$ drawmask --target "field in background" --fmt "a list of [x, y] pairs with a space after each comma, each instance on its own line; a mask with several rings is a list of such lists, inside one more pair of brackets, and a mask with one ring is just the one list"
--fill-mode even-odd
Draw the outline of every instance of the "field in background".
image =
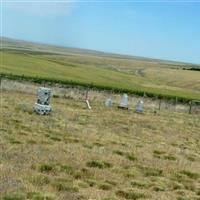
[[[199, 138], [200, 126], [200, 120], [199, 115], [190, 115], [186, 113], [165, 110], [154, 112], [153, 105], [146, 108], [144, 114], [137, 114], [132, 110], [119, 110], [115, 107], [107, 109], [102, 102], [109, 94], [91, 92], [92, 102], [91, 100], [92, 110], [87, 110], [83, 101], [84, 93], [82, 94], [75, 89], [71, 93], [67, 90], [66, 95], [61, 88], [55, 88], [51, 102], [54, 111], [48, 116], [39, 116], [32, 112], [33, 103], [37, 100], [35, 96], [37, 85], [14, 82], [3, 80], [1, 93], [0, 144], [0, 195], [1, 200], [23, 200], [27, 199], [34, 200], [67, 200], [123, 200], [127, 199], [134, 200], [140, 199], [157, 200], [200, 200], [200, 142]], [[114, 99], [118, 102], [119, 96], [115, 95]], [[60, 95], [65, 94], [65, 98]]]
[[194, 65], [183, 63], [135, 57], [112, 54], [108, 54], [100, 52], [69, 48], [65, 48], [29, 43], [7, 39], [3, 39], [3, 49], [0, 51], [2, 60], [0, 66], [0, 73], [16, 75], [54, 81], [61, 81], [69, 83], [71, 81], [76, 84], [84, 85], [91, 84], [101, 89], [106, 88], [140, 93], [145, 92], [155, 96], [160, 95], [176, 97], [187, 99], [200, 99], [200, 85], [199, 72], [197, 71], [182, 70], [182, 68], [195, 67], [200, 67], [199, 65]]

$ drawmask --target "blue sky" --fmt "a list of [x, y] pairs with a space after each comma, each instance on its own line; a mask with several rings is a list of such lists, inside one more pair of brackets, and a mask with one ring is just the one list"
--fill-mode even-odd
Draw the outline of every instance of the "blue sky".
[[90, 1], [50, 1], [46, 2], [38, 1], [31, 1], [3, 0], [2, 7], [2, 31], [1, 35], [8, 37], [72, 47], [84, 48], [139, 56], [155, 58], [190, 62], [195, 63], [200, 63], [200, 1], [192, 2], [176, 2], [162, 1], [158, 2], [110, 1], [108, 2], [104, 1], [100, 2]]

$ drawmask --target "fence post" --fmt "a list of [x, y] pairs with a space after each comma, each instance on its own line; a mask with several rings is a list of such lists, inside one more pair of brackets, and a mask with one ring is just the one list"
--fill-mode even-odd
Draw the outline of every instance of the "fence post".
[[88, 100], [88, 98], [89, 88], [86, 89], [85, 99]]
[[66, 99], [67, 97], [66, 98], [67, 91], [66, 93], [66, 88], [64, 86], [63, 93], [63, 98]]
[[192, 101], [190, 101], [189, 104], [189, 114], [191, 114], [192, 108]]
[[161, 97], [159, 100], [159, 110], [161, 110]]
[[176, 111], [177, 101], [178, 103], [178, 98], [176, 96], [175, 101], [175, 106], [174, 104], [175, 108], [175, 112]]

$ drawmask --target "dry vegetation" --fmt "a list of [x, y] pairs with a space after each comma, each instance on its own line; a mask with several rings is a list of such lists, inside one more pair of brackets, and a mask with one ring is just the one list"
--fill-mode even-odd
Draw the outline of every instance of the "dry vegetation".
[[137, 114], [132, 110], [119, 110], [115, 107], [107, 108], [102, 104], [103, 96], [99, 99], [93, 98], [92, 104], [93, 110], [87, 110], [83, 101], [78, 97], [74, 99], [68, 97], [64, 98], [54, 95], [51, 102], [54, 111], [48, 116], [39, 116], [32, 112], [32, 107], [36, 99], [33, 86], [29, 85], [29, 92], [17, 90], [14, 86], [11, 91], [4, 88], [1, 92], [0, 167], [0, 192], [2, 200], [21, 200], [25, 199], [38, 200], [90, 200], [122, 200], [126, 199], [135, 200], [140, 199], [163, 200], [200, 200], [200, 143], [199, 139], [200, 127], [200, 120], [199, 115], [190, 115], [186, 113], [163, 111], [155, 113], [153, 109], [148, 108], [144, 114]]

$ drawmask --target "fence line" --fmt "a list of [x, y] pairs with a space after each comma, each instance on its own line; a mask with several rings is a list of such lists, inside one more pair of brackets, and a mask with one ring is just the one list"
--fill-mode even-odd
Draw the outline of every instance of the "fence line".
[[[90, 102], [97, 101], [102, 102], [104, 103], [107, 98], [112, 98], [114, 104], [119, 104], [121, 97], [122, 94], [113, 92], [113, 91], [102, 90], [102, 91], [97, 90], [88, 88], [68, 87], [64, 87], [58, 84], [53, 86], [48, 86], [48, 87], [52, 89], [52, 94], [53, 98], [62, 98], [78, 100], [80, 101], [84, 101], [88, 99]], [[200, 103], [192, 103], [192, 101], [183, 103], [178, 102], [178, 98], [172, 99], [171, 100], [165, 99], [161, 99], [157, 96], [152, 98], [148, 97], [147, 97], [144, 92], [143, 97], [132, 94], [129, 95], [129, 105], [131, 105], [131, 107], [135, 106], [137, 102], [141, 99], [143, 99], [145, 108], [149, 108], [154, 110], [155, 111], [159, 110], [157, 111], [167, 110], [173, 112], [196, 113], [200, 113]], [[11, 91], [25, 92], [36, 96], [37, 88], [41, 86], [41, 84], [36, 84], [28, 82], [15, 81], [15, 80], [2, 79], [1, 82], [1, 86], [2, 90]], [[42, 86], [47, 86], [47, 85], [42, 84]], [[196, 102], [200, 102], [200, 101], [193, 101]]]
[[[90, 83], [78, 81], [70, 80], [60, 80], [51, 78], [39, 77], [20, 75], [15, 75], [11, 73], [0, 73], [0, 76], [6, 79], [24, 82], [25, 81], [27, 82], [40, 84], [53, 86], [54, 85], [62, 85], [62, 87], [84, 88], [88, 88], [97, 90], [101, 90], [112, 91], [116, 93], [124, 93], [133, 94], [139, 96], [145, 96], [143, 95], [150, 97], [150, 98], [158, 96], [159, 98], [166, 99], [174, 99], [177, 97], [176, 96], [170, 93], [166, 92], [165, 93], [153, 91], [149, 91], [147, 88], [142, 90], [135, 88], [123, 88], [115, 86], [111, 86], [98, 84], [95, 84], [91, 82]], [[184, 95], [179, 95], [178, 101], [181, 102], [188, 102], [192, 100], [192, 98]]]

